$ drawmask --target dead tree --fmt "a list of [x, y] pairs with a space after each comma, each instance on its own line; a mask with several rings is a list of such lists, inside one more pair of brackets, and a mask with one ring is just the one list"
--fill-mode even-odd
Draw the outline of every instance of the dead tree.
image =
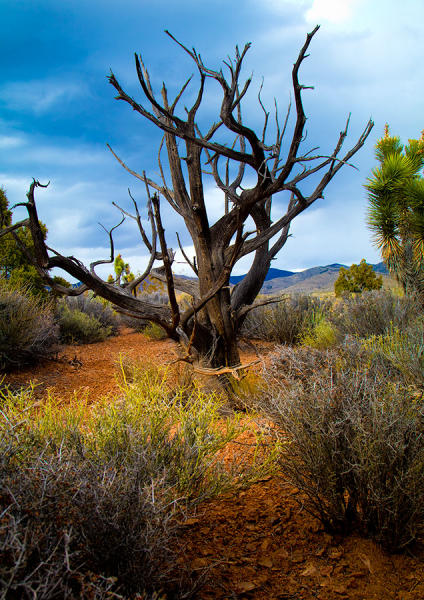
[[[184, 119], [175, 110], [192, 79], [187, 80], [173, 101], [169, 100], [166, 86], [162, 87], [160, 100], [154, 93], [147, 69], [139, 55], [135, 55], [136, 72], [146, 103], [142, 104], [126, 93], [112, 72], [108, 79], [117, 92], [116, 98], [125, 102], [139, 115], [160, 129], [164, 133], [158, 156], [161, 181], [154, 181], [143, 172], [138, 174], [110, 149], [122, 166], [144, 184], [147, 192], [147, 211], [151, 231], [146, 234], [137, 204], [133, 199], [133, 213], [119, 206], [122, 214], [135, 220], [141, 237], [150, 252], [150, 261], [144, 273], [124, 288], [104, 281], [96, 272], [96, 266], [114, 261], [113, 229], [108, 232], [111, 252], [109, 259], [93, 262], [88, 269], [76, 258], [63, 256], [45, 245], [38, 220], [34, 192], [39, 183], [34, 181], [28, 193], [27, 207], [35, 250], [32, 261], [48, 283], [63, 293], [80, 293], [87, 288], [110, 301], [122, 312], [154, 321], [162, 326], [170, 337], [181, 342], [188, 361], [202, 357], [210, 367], [239, 365], [237, 334], [248, 311], [252, 309], [273, 259], [286, 242], [292, 220], [323, 196], [324, 188], [363, 145], [374, 125], [370, 119], [357, 142], [341, 156], [342, 146], [347, 135], [349, 118], [332, 151], [322, 154], [315, 147], [302, 153], [300, 145], [304, 142], [306, 117], [302, 103], [302, 91], [309, 88], [299, 83], [299, 70], [316, 30], [317, 26], [307, 37], [292, 70], [294, 117], [291, 125], [289, 106], [284, 122], [280, 124], [276, 104], [272, 120], [273, 138], [269, 143], [270, 118], [258, 93], [258, 103], [265, 123], [259, 135], [243, 122], [241, 105], [252, 79], [240, 84], [241, 69], [250, 43], [240, 52], [236, 46], [235, 57], [224, 62], [228, 74], [208, 68], [196, 50], [190, 50], [166, 32], [193, 60], [200, 81], [193, 106], [185, 109]], [[183, 219], [195, 249], [195, 257], [192, 261], [179, 246], [197, 278], [193, 281], [174, 276], [172, 269], [174, 253], [167, 245], [161, 218], [160, 203], [162, 197]], [[219, 118], [205, 134], [196, 119], [208, 78], [215, 81], [223, 92]], [[130, 292], [150, 274], [166, 282], [169, 299], [167, 306], [153, 304], [142, 297], [134, 297]], [[210, 222], [205, 201], [204, 186], [205, 168], [223, 194], [223, 215], [214, 223]], [[83, 283], [83, 287], [76, 291], [58, 287], [49, 276], [49, 269], [59, 267]], [[243, 280], [232, 288], [229, 282], [232, 270], [238, 260], [250, 253], [252, 257], [251, 267]], [[271, 211], [273, 198], [283, 192], [287, 195], [285, 214], [273, 222]], [[188, 293], [192, 297], [191, 307], [182, 310], [178, 304], [176, 290]], [[313, 175], [318, 182], [311, 193], [305, 194], [303, 183]], [[161, 156], [165, 145], [169, 170], [164, 169]], [[254, 183], [251, 188], [242, 187], [247, 175]], [[155, 261], [162, 261], [162, 268], [153, 269]], [[249, 216], [255, 225], [246, 231]], [[229, 134], [233, 143], [227, 143]]]

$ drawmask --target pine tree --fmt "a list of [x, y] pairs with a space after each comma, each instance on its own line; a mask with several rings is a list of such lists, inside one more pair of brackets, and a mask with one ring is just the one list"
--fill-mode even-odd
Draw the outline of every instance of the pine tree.
[[382, 289], [383, 281], [382, 276], [377, 276], [372, 266], [366, 263], [365, 259], [362, 259], [359, 265], [354, 264], [348, 269], [341, 267], [339, 272], [339, 276], [335, 283], [335, 292], [336, 296], [340, 296], [343, 292], [358, 293], [368, 290]]
[[376, 143], [376, 157], [381, 165], [374, 170], [365, 187], [368, 191], [369, 200], [368, 223], [374, 234], [374, 239], [391, 274], [395, 276], [407, 294], [417, 295], [424, 303], [424, 180], [421, 174], [424, 163], [424, 130], [419, 140], [409, 139], [407, 145], [403, 146], [399, 137], [390, 136], [388, 125], [385, 126], [385, 136]]

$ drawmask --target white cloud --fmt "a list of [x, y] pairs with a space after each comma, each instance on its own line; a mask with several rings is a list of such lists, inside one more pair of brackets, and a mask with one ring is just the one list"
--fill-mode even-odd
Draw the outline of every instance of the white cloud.
[[87, 90], [85, 85], [80, 83], [45, 79], [47, 80], [19, 81], [11, 82], [0, 87], [0, 93], [2, 101], [9, 108], [18, 111], [27, 111], [39, 115], [47, 112], [60, 103], [67, 105], [79, 97], [87, 94]]
[[307, 21], [311, 23], [320, 23], [324, 21], [331, 23], [338, 24], [349, 21], [353, 16], [356, 9], [361, 0], [313, 0], [312, 5], [306, 12], [305, 16]]
[[25, 144], [25, 141], [23, 137], [17, 136], [0, 136], [0, 149], [5, 150], [7, 150], [21, 146]]
[[302, 11], [307, 9], [310, 4], [311, 0], [263, 0], [262, 5], [266, 7], [269, 11], [274, 13], [274, 14], [283, 16], [287, 14], [287, 10], [292, 7], [298, 10]]
[[[27, 170], [47, 166], [49, 173], [54, 173], [55, 169], [82, 167], [93, 168], [93, 166], [110, 166], [114, 161], [106, 147], [100, 144], [79, 143], [75, 140], [68, 139], [56, 141], [48, 140], [43, 136], [27, 136], [19, 132], [15, 134], [0, 136], [0, 150], [9, 151], [2, 156], [3, 165], [15, 168], [25, 165]], [[68, 170], [69, 177], [73, 174]], [[19, 148], [19, 152], [14, 150]]]

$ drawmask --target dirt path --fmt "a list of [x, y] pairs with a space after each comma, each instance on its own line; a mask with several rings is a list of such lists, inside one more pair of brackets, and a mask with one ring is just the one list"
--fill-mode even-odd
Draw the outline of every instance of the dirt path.
[[59, 360], [46, 361], [41, 365], [12, 374], [6, 377], [6, 382], [14, 386], [18, 386], [33, 382], [36, 386], [36, 394], [41, 397], [48, 391], [63, 398], [70, 398], [75, 395], [87, 395], [91, 402], [107, 394], [113, 394], [118, 392], [117, 378], [120, 354], [142, 363], [157, 362], [162, 364], [174, 360], [177, 356], [174, 342], [168, 339], [159, 341], [152, 340], [140, 333], [136, 333], [129, 329], [125, 329], [119, 336], [109, 338], [105, 341], [93, 344], [77, 346], [67, 346], [59, 355]]
[[[303, 508], [301, 494], [281, 478], [258, 482], [248, 490], [216, 499], [203, 505], [196, 519], [190, 519], [185, 527], [186, 556], [180, 559], [190, 561], [194, 569], [210, 568], [210, 582], [198, 595], [199, 600], [408, 600], [424, 600], [424, 553], [422, 549], [414, 549], [415, 555], [388, 555], [372, 542], [353, 536], [343, 539], [335, 539], [325, 533], [320, 526]], [[93, 345], [68, 347], [60, 356], [60, 361], [50, 361], [41, 366], [8, 376], [5, 382], [15, 386], [21, 386], [31, 381], [37, 385], [37, 395], [43, 396], [48, 390], [58, 396], [68, 398], [85, 393], [92, 402], [103, 395], [117, 393], [116, 368], [120, 353], [145, 363], [152, 361], [163, 364], [177, 358], [173, 341], [154, 341], [128, 330], [116, 337]], [[243, 360], [249, 360], [249, 354], [244, 351]]]

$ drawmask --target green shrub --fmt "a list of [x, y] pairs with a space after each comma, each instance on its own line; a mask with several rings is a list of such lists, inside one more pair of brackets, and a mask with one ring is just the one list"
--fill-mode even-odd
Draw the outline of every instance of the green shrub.
[[98, 320], [78, 310], [71, 310], [65, 305], [58, 310], [58, 320], [60, 331], [60, 337], [63, 342], [68, 343], [93, 343], [105, 340], [111, 333], [110, 328], [104, 328]]
[[274, 304], [259, 307], [249, 312], [243, 325], [242, 335], [249, 337], [289, 344], [298, 344], [314, 322], [316, 313], [324, 316], [329, 310], [331, 303], [306, 295], [299, 294], [288, 297]]
[[367, 291], [356, 297], [346, 297], [337, 303], [329, 314], [329, 318], [342, 335], [353, 335], [364, 338], [374, 335], [384, 334], [391, 324], [403, 330], [415, 317], [422, 310], [415, 300], [409, 297], [398, 297], [387, 291]]
[[371, 373], [364, 368], [350, 367], [345, 358], [334, 353], [315, 352], [313, 357], [307, 355], [304, 348], [299, 352], [287, 348], [286, 361], [290, 359], [290, 352], [297, 355], [295, 365], [285, 371], [285, 383], [281, 383], [266, 400], [262, 399], [262, 406], [279, 426], [286, 442], [280, 461], [282, 471], [306, 496], [306, 505], [309, 511], [319, 518], [328, 532], [345, 534], [355, 529], [373, 538], [391, 551], [399, 551], [414, 541], [424, 525], [424, 400], [422, 394], [417, 394], [399, 383], [389, 383], [386, 377], [375, 371]]
[[51, 304], [30, 293], [27, 287], [15, 285], [0, 277], [0, 369], [5, 370], [20, 368], [50, 355], [57, 350], [58, 336], [58, 330], [54, 322]]
[[26, 264], [24, 265], [15, 267], [10, 273], [8, 278], [11, 284], [12, 285], [17, 288], [23, 288], [26, 290], [26, 294], [33, 296], [46, 301], [49, 297], [49, 293], [45, 283], [34, 266], [30, 264]]
[[103, 328], [111, 330], [109, 335], [117, 335], [120, 322], [120, 319], [116, 312], [112, 309], [110, 302], [98, 297], [94, 297], [90, 294], [85, 294], [75, 297], [65, 297], [62, 302], [67, 305], [70, 310], [78, 310], [98, 320]]
[[414, 384], [422, 388], [424, 387], [424, 322], [422, 318], [418, 318], [402, 332], [398, 327], [390, 326], [386, 333], [376, 336], [372, 336], [363, 342], [363, 347], [370, 355], [370, 361], [387, 364], [396, 371], [406, 384]]
[[101, 302], [87, 298], [82, 298], [78, 297], [63, 299], [58, 303], [56, 311], [56, 316], [59, 326], [61, 340], [66, 343], [92, 343], [102, 341], [117, 332], [118, 320], [112, 310], [108, 306], [104, 307]]
[[144, 335], [148, 337], [153, 340], [161, 340], [166, 338], [167, 336], [166, 332], [161, 326], [156, 323], [152, 322], [150, 322], [144, 327], [143, 331]]
[[37, 588], [39, 598], [104, 598], [143, 597], [145, 592], [153, 595], [155, 589], [170, 592], [173, 598], [186, 598], [191, 590], [192, 569], [181, 561], [175, 566], [182, 526], [201, 500], [262, 475], [264, 470], [256, 452], [256, 465], [222, 464], [220, 451], [243, 430], [240, 418], [221, 419], [219, 398], [194, 389], [190, 393], [170, 383], [165, 370], [142, 370], [127, 365], [122, 375], [121, 398], [112, 402], [110, 398], [90, 407], [78, 402], [63, 406], [48, 398], [40, 411], [29, 391], [18, 394], [4, 393], [2, 401], [0, 455], [0, 579], [7, 587], [7, 597], [28, 597]]
[[330, 323], [328, 319], [321, 315], [317, 315], [314, 321], [305, 332], [301, 339], [302, 346], [303, 345], [322, 350], [333, 347], [337, 344], [339, 336], [338, 337], [338, 332], [334, 326]]

